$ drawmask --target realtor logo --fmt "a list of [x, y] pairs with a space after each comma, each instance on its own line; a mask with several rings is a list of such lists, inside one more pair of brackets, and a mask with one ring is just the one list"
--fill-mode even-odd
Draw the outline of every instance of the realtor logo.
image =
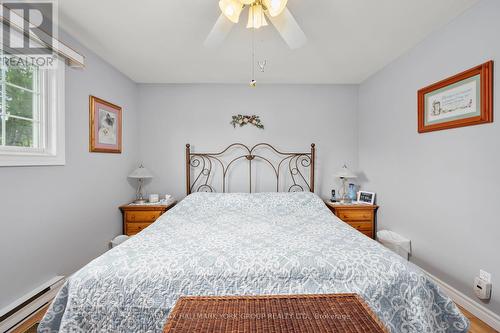
[[0, 7], [2, 22], [1, 26], [2, 32], [2, 65], [12, 66], [21, 65], [25, 66], [33, 65], [41, 67], [53, 67], [54, 63], [53, 47], [54, 35], [57, 31], [57, 27], [55, 18], [56, 14], [54, 1], [47, 0], [41, 1], [34, 0], [30, 1], [15, 0], [5, 1], [0, 1]]

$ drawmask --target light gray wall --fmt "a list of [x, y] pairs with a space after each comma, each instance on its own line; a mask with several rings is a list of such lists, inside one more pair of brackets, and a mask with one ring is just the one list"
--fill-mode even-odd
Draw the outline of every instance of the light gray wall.
[[[357, 86], [319, 85], [270, 85], [251, 88], [245, 85], [141, 85], [139, 98], [141, 143], [140, 149], [143, 162], [157, 176], [147, 187], [148, 192], [164, 193], [168, 192], [180, 199], [185, 196], [185, 143], [191, 143], [195, 151], [212, 151], [221, 149], [233, 142], [240, 142], [250, 145], [260, 142], [268, 142], [283, 150], [301, 150], [308, 151], [312, 142], [317, 144], [317, 193], [328, 198], [330, 189], [334, 186], [333, 171], [341, 167], [344, 162], [356, 167], [357, 163], [357, 136], [356, 132]], [[263, 131], [250, 126], [234, 129], [229, 123], [234, 114], [258, 114], [266, 127]]]
[[[127, 174], [136, 166], [138, 158], [137, 85], [73, 40], [66, 36], [64, 40], [86, 55], [87, 66], [84, 70], [66, 69], [66, 165], [45, 167], [0, 167], [0, 220], [1, 224], [0, 239], [0, 309], [54, 276], [69, 274], [80, 268], [107, 249], [108, 241], [121, 232], [121, 218], [117, 207], [133, 198], [134, 189], [126, 180]], [[88, 152], [88, 99], [90, 94], [100, 97], [123, 107], [123, 154], [100, 154]]]
[[[377, 192], [380, 205], [379, 228], [386, 228], [398, 232], [412, 240], [413, 254], [412, 260], [425, 269], [473, 298], [472, 282], [481, 267], [493, 274], [493, 299], [485, 306], [500, 314], [500, 261], [498, 257], [500, 250], [500, 221], [498, 211], [498, 200], [500, 188], [500, 129], [498, 120], [490, 124], [423, 134], [417, 134], [417, 90], [435, 82], [492, 59], [500, 59], [500, 44], [498, 34], [500, 30], [500, 0], [483, 0], [469, 11], [432, 35], [410, 52], [365, 82], [360, 86], [359, 107], [359, 154], [360, 168], [365, 172], [368, 179], [365, 188]], [[500, 85], [495, 84], [495, 97], [498, 101]], [[496, 78], [500, 74], [496, 69]]]

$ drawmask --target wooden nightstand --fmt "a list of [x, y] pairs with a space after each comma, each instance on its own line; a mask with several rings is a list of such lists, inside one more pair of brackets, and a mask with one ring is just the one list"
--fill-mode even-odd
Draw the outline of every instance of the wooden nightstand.
[[339, 218], [343, 221], [347, 223], [360, 232], [371, 238], [375, 239], [375, 233], [376, 229], [375, 225], [376, 217], [376, 213], [379, 207], [375, 205], [355, 204], [338, 204], [327, 201], [324, 202], [330, 210]]
[[155, 221], [163, 214], [170, 209], [175, 206], [176, 202], [174, 202], [168, 205], [124, 205], [120, 207], [123, 215], [123, 234], [130, 236], [134, 235], [151, 225]]

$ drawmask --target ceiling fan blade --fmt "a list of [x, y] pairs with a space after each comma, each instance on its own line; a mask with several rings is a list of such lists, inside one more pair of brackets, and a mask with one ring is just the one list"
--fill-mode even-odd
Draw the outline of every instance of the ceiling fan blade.
[[222, 44], [229, 34], [232, 29], [234, 24], [222, 14], [221, 14], [217, 20], [211, 31], [207, 37], [204, 43], [205, 47], [216, 47]]
[[289, 10], [286, 7], [283, 12], [279, 16], [273, 17], [270, 15], [266, 15], [271, 22], [291, 49], [296, 49], [301, 47], [306, 44], [307, 40], [306, 36]]

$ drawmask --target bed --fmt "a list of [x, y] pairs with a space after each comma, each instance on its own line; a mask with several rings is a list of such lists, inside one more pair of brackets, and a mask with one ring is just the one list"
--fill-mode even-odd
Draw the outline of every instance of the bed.
[[[451, 300], [418, 268], [352, 228], [335, 217], [324, 204], [320, 198], [310, 191], [265, 193], [213, 193], [209, 191], [192, 193], [150, 227], [93, 261], [70, 277], [57, 296], [39, 326], [39, 332], [90, 332], [161, 332], [170, 311], [179, 297], [185, 295], [245, 295], [355, 293], [360, 294], [392, 332], [467, 332], [469, 324]], [[186, 163], [192, 164], [191, 152], [187, 152]], [[308, 166], [313, 165], [299, 161], [297, 165]], [[299, 188], [292, 183], [288, 188]]]

